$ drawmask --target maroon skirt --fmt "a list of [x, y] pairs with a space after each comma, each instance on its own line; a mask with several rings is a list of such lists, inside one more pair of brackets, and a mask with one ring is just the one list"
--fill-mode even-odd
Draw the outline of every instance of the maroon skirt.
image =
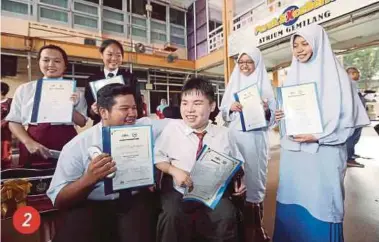
[[[41, 124], [36, 125], [29, 125], [27, 132], [31, 138], [32, 138], [37, 142], [52, 150], [56, 150], [61, 151], [64, 145], [77, 135], [77, 131], [75, 129], [73, 125], [59, 125]], [[19, 166], [29, 168], [42, 169], [55, 168], [57, 160], [52, 158], [45, 159], [39, 155], [35, 154], [31, 154], [27, 149], [24, 144], [20, 143], [19, 147], [20, 149]]]

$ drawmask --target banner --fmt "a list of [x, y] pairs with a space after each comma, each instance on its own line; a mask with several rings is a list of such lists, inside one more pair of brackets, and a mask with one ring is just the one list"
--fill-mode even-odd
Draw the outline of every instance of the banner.
[[228, 44], [229, 56], [237, 55], [243, 46], [250, 45], [258, 47], [278, 40], [291, 35], [300, 29], [312, 24], [320, 24], [352, 12], [359, 9], [378, 2], [378, 0], [312, 0], [299, 0], [277, 12], [265, 19], [244, 27], [236, 31], [232, 32], [228, 39]]

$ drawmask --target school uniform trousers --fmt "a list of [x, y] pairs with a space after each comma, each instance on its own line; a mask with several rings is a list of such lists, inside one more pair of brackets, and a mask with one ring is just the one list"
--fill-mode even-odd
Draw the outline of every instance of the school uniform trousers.
[[156, 193], [143, 188], [139, 193], [133, 195], [129, 192], [121, 193], [119, 198], [115, 200], [107, 200], [101, 201], [87, 200], [80, 204], [64, 211], [64, 219], [63, 224], [58, 230], [56, 235], [52, 241], [55, 242], [143, 242], [151, 242], [155, 241], [155, 235], [157, 212]]

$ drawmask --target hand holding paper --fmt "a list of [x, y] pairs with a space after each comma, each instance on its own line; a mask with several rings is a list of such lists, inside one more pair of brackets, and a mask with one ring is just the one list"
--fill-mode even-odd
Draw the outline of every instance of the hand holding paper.
[[106, 154], [103, 153], [95, 157], [90, 163], [88, 169], [86, 173], [86, 177], [88, 178], [90, 182], [94, 184], [103, 179], [108, 175], [116, 171], [115, 163], [110, 155]]
[[241, 104], [238, 102], [234, 102], [231, 106], [230, 111], [235, 112], [242, 112], [242, 108], [243, 108]]
[[79, 94], [76, 92], [74, 92], [71, 97], [70, 99], [73, 103], [75, 107], [79, 102]]
[[176, 185], [182, 187], [192, 187], [193, 185], [192, 180], [189, 173], [185, 171], [171, 165], [169, 169], [169, 172], [172, 176]]
[[48, 159], [51, 155], [51, 154], [48, 148], [47, 148], [41, 144], [33, 140], [28, 142], [27, 142], [24, 144], [28, 151], [32, 154], [38, 154], [42, 156], [43, 158]]
[[100, 80], [90, 82], [89, 84], [95, 101], [97, 100], [97, 92], [103, 87], [110, 84], [125, 84], [124, 80], [122, 76], [123, 75], [119, 75], [114, 77]]
[[[292, 136], [290, 135], [312, 134], [323, 133], [323, 127], [317, 93], [317, 88], [316, 83], [307, 83], [304, 84], [278, 88], [278, 99], [279, 105], [283, 111], [285, 116], [284, 120], [284, 124], [281, 124], [281, 129], [285, 130], [285, 135]], [[284, 118], [278, 111], [276, 116], [277, 120]], [[312, 140], [308, 138], [305, 140]]]
[[238, 181], [234, 181], [234, 193], [231, 195], [236, 196], [240, 196], [244, 194], [246, 192], [247, 188], [244, 182], [243, 182], [240, 184], [238, 184]]
[[[237, 108], [241, 108], [240, 114], [241, 124], [242, 130], [246, 132], [252, 130], [267, 127], [267, 123], [265, 115], [264, 102], [262, 104], [262, 99], [257, 85], [255, 84], [238, 92], [234, 94], [236, 101], [240, 106], [235, 107]], [[267, 107], [268, 109], [268, 104]]]
[[281, 110], [276, 110], [275, 113], [275, 121], [277, 122], [281, 121], [284, 117], [284, 112]]
[[[221, 153], [219, 153], [211, 149], [207, 146], [205, 146], [202, 151], [191, 172], [191, 178], [193, 182], [193, 187], [187, 187], [183, 196], [184, 200], [196, 200], [203, 203], [213, 209], [217, 206], [229, 182], [236, 172], [241, 166], [242, 162]], [[244, 186], [238, 186], [236, 191], [238, 194], [244, 191]]]
[[147, 125], [143, 126], [135, 126], [125, 125], [127, 126], [107, 127], [103, 127], [103, 152], [108, 153], [111, 155], [116, 163], [117, 171], [114, 178], [105, 180], [105, 194], [109, 194], [124, 189], [132, 189], [144, 186], [149, 186], [154, 185], [153, 145], [152, 134], [152, 127]]
[[71, 80], [62, 80], [48, 79], [44, 80], [40, 79], [42, 80], [37, 81], [37, 85], [32, 115], [31, 120], [32, 123], [71, 123], [73, 115], [73, 106], [72, 99], [76, 86], [76, 82]]

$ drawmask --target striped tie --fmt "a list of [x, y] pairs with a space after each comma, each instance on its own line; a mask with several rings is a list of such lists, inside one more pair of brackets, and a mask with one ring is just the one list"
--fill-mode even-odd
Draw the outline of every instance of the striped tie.
[[200, 133], [196, 132], [194, 132], [199, 139], [198, 147], [197, 150], [196, 157], [198, 157], [199, 156], [201, 151], [203, 147], [203, 140], [206, 133], [206, 131], [204, 131]]

